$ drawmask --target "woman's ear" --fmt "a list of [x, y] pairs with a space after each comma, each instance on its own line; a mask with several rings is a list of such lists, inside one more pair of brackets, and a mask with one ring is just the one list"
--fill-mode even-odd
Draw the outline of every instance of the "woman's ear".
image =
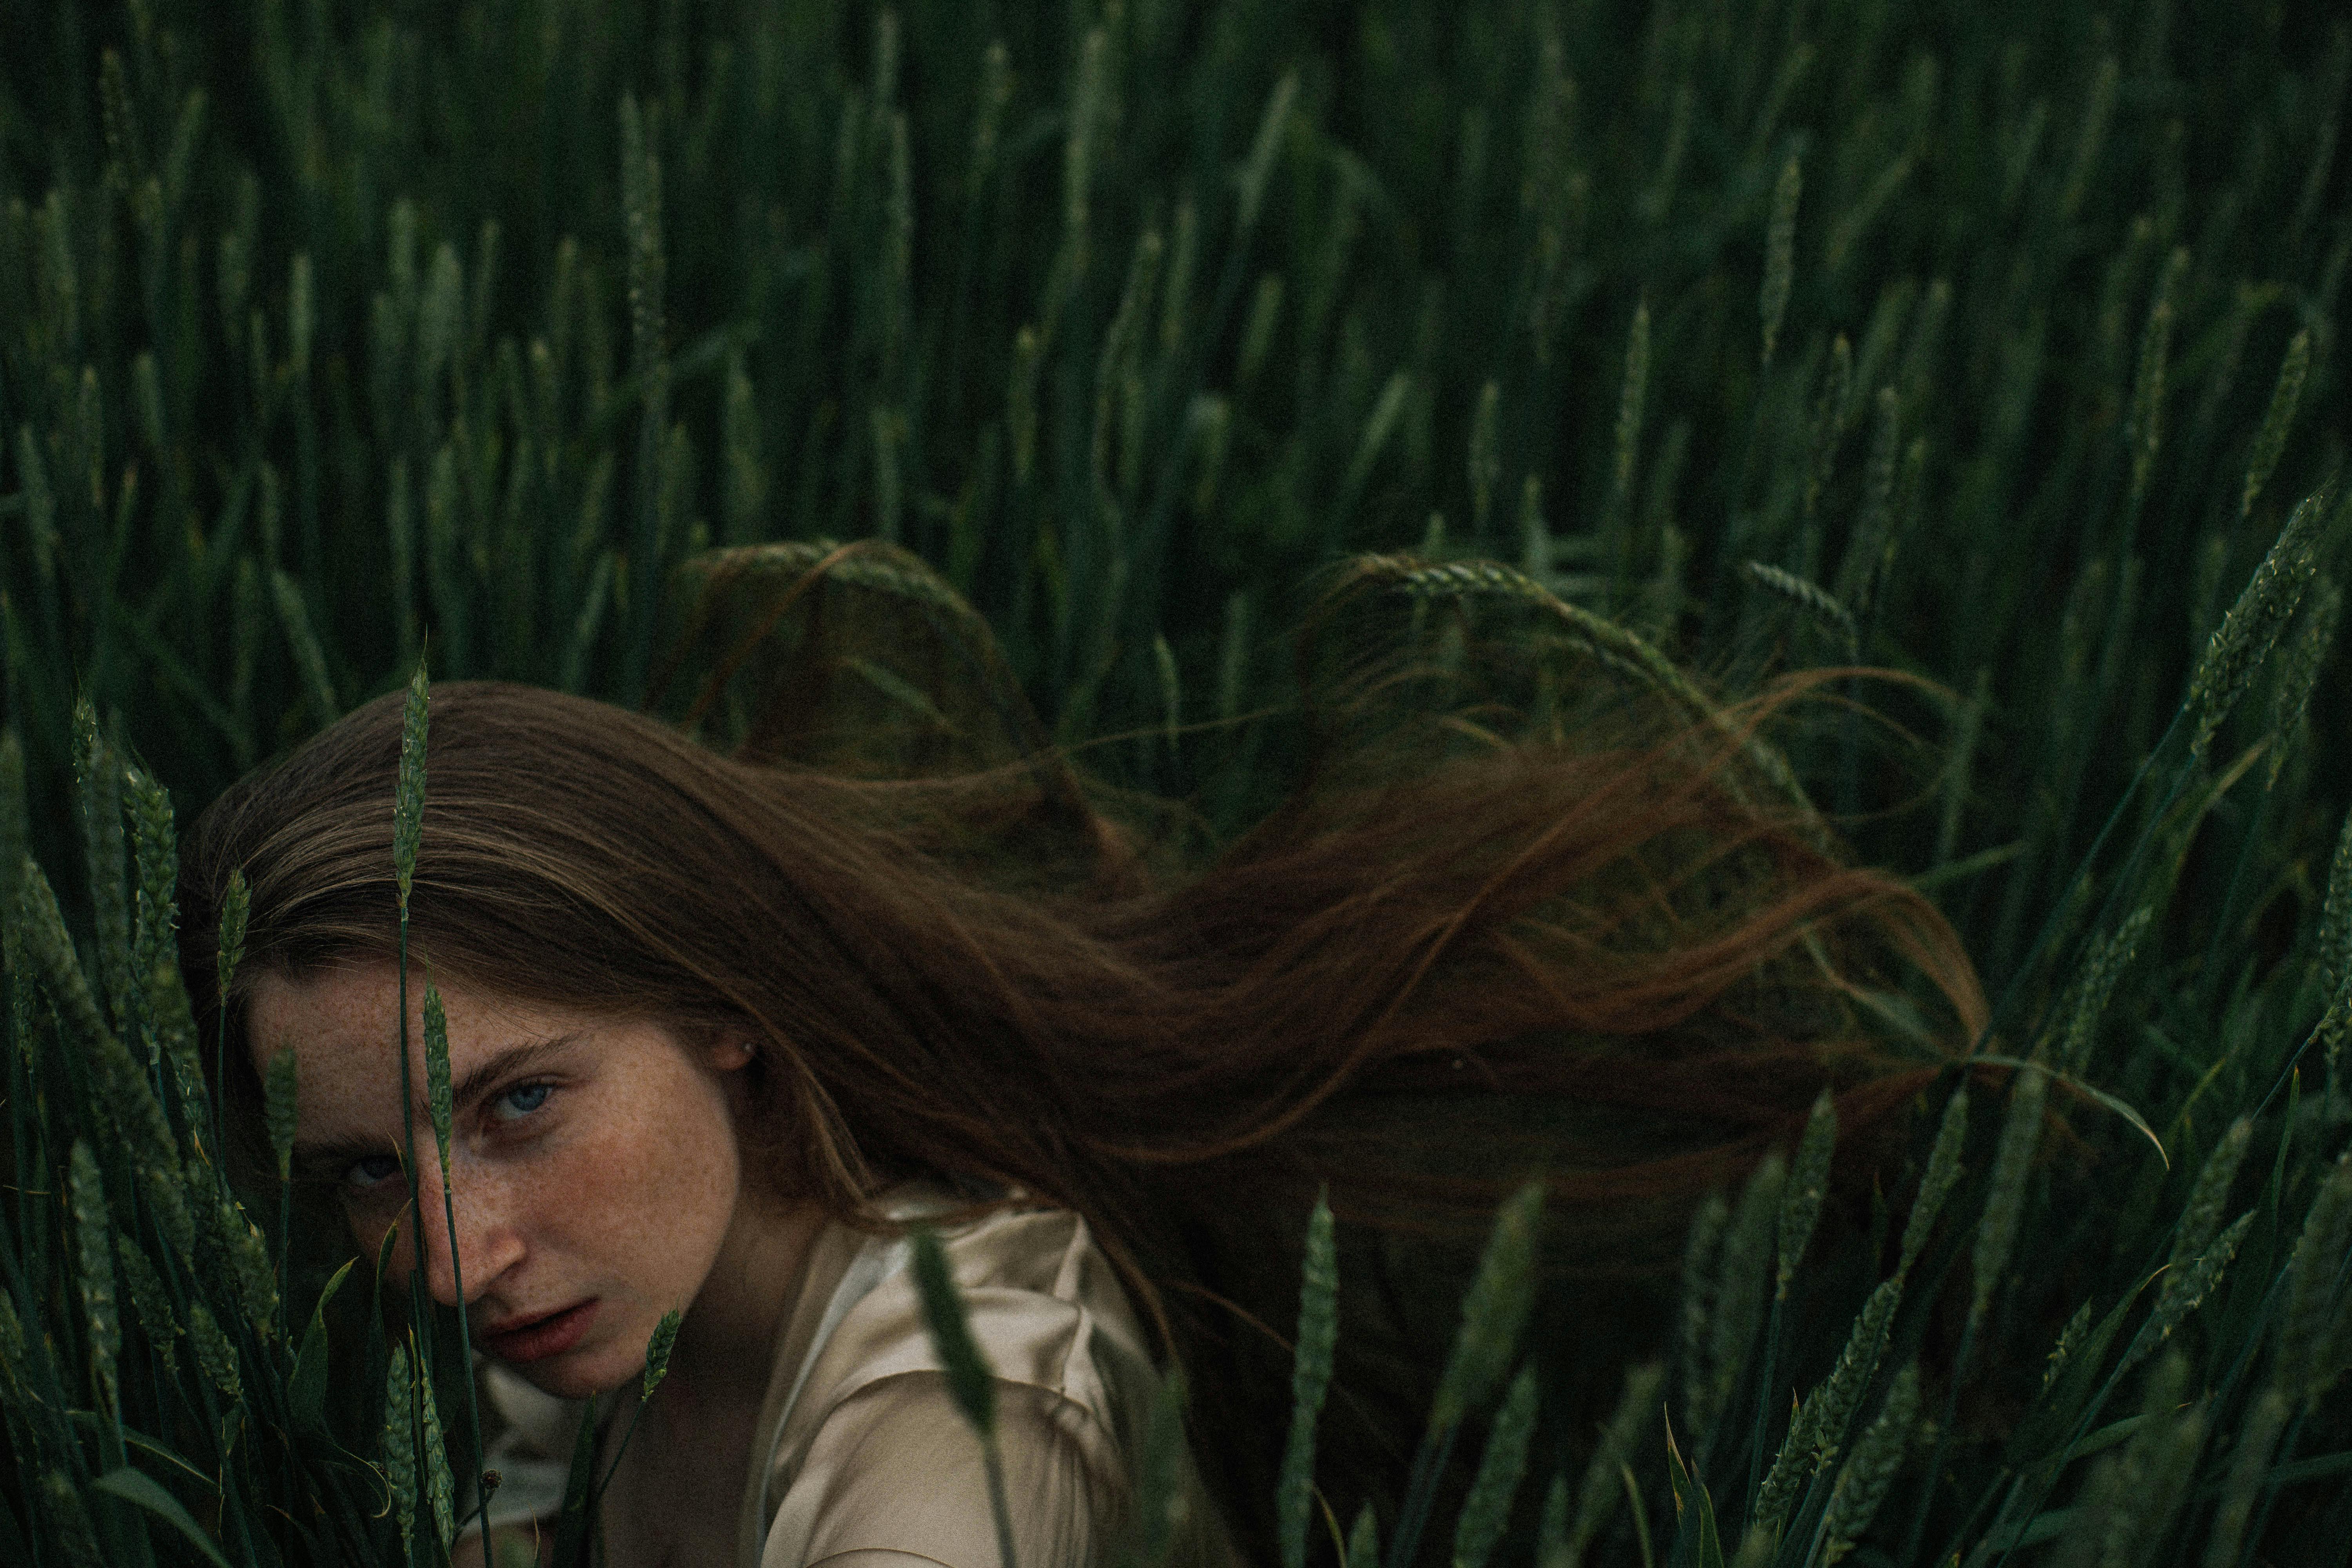
[[714, 1037], [705, 1047], [713, 1067], [722, 1072], [738, 1071], [750, 1065], [757, 1054], [751, 1037], [746, 1032], [728, 1030]]

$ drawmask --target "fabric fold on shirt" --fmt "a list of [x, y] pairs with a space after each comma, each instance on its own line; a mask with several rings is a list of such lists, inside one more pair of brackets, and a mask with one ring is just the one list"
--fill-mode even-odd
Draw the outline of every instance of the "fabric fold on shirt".
[[[923, 1318], [905, 1238], [867, 1235], [836, 1223], [820, 1230], [779, 1326], [745, 1480], [735, 1568], [996, 1567], [1000, 1557], [979, 1437], [954, 1405]], [[943, 1255], [965, 1303], [971, 1332], [998, 1382], [997, 1438], [1020, 1568], [1085, 1568], [1103, 1558], [1129, 1525], [1134, 1483], [1161, 1380], [1117, 1275], [1080, 1216], [1064, 1209], [1016, 1207], [939, 1230]], [[506, 1479], [493, 1503], [493, 1523], [544, 1517], [560, 1508], [571, 1440], [583, 1406], [542, 1395], [496, 1366], [487, 1374], [499, 1406], [514, 1424], [490, 1456]], [[1230, 1568], [1236, 1561], [1227, 1534], [1188, 1460], [1171, 1568]], [[956, 1207], [943, 1193], [913, 1185], [887, 1195], [881, 1210], [900, 1222]]]

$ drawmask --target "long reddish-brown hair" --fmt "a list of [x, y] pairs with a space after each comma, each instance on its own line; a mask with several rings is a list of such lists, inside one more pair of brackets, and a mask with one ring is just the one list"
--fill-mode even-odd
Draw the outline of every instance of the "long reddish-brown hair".
[[[863, 1224], [876, 1194], [906, 1176], [945, 1178], [977, 1194], [1013, 1188], [1084, 1213], [1200, 1387], [1232, 1398], [1263, 1363], [1257, 1321], [1280, 1331], [1304, 1212], [1323, 1185], [1350, 1235], [1458, 1238], [1515, 1180], [1541, 1170], [1572, 1246], [1554, 1251], [1590, 1282], [1660, 1268], [1693, 1198], [1789, 1135], [1824, 1084], [1839, 1092], [1847, 1125], [1865, 1124], [1918, 1088], [1856, 995], [1913, 992], [1942, 1008], [1947, 1042], [1979, 1027], [1984, 1005], [1955, 936], [1925, 900], [1892, 878], [1841, 864], [1817, 822], [1754, 764], [1771, 700], [1696, 717], [1667, 701], [1553, 702], [1540, 723], [1489, 689], [1474, 704], [1399, 700], [1422, 667], [1389, 659], [1328, 679], [1293, 792], [1207, 861], [1152, 850], [1146, 819], [1068, 787], [1069, 769], [1024, 762], [908, 779], [796, 760], [774, 732], [729, 756], [669, 722], [543, 689], [467, 681], [432, 689], [425, 826], [410, 910], [413, 948], [441, 972], [528, 1000], [749, 1034], [759, 1043], [746, 1146], [778, 1189]], [[196, 825], [184, 856], [184, 963], [194, 996], [213, 996], [219, 905], [233, 869], [252, 890], [245, 960], [220, 1028], [241, 1033], [239, 995], [252, 976], [393, 953], [392, 809], [403, 712], [397, 693], [373, 701], [220, 798]], [[1343, 1323], [1342, 1343], [1412, 1382], [1412, 1311], [1389, 1291], [1395, 1324]], [[1393, 1274], [1396, 1254], [1342, 1268]], [[1229, 1501], [1265, 1488], [1227, 1474]], [[1229, 1452], [1258, 1464], [1255, 1431]], [[1360, 721], [1414, 710], [1425, 722]], [[1459, 675], [1459, 644], [1433, 662]]]

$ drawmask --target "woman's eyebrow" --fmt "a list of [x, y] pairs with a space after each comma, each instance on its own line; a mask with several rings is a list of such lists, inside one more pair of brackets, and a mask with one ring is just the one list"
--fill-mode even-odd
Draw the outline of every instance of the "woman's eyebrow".
[[[499, 1082], [569, 1051], [580, 1038], [576, 1031], [502, 1049], [469, 1071], [453, 1091], [453, 1105], [470, 1104], [487, 1094]], [[387, 1152], [382, 1140], [362, 1136], [312, 1142], [297, 1137], [296, 1156], [306, 1167], [316, 1169], [348, 1163], [358, 1159]], [[430, 1139], [429, 1122], [422, 1136]], [[421, 1082], [415, 1086], [421, 1094], [424, 1087]]]
[[363, 1137], [353, 1137], [318, 1142], [297, 1142], [292, 1152], [295, 1172], [314, 1178], [341, 1173], [361, 1159], [389, 1152], [397, 1157], [398, 1150], [388, 1150], [381, 1141]]
[[543, 1063], [549, 1058], [565, 1054], [578, 1042], [577, 1031], [505, 1048], [471, 1069], [455, 1088], [453, 1102], [467, 1105], [485, 1095], [501, 1080]]

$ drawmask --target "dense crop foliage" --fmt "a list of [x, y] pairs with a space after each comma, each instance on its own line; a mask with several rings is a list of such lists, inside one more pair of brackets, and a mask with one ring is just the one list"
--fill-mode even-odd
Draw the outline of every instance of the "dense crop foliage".
[[[5, 636], [9, 1192], [0, 1305], [0, 1404], [16, 1467], [0, 1524], [10, 1562], [432, 1560], [463, 1497], [442, 1455], [469, 1447], [450, 1362], [374, 1338], [329, 1368], [331, 1309], [230, 1200], [173, 960], [171, 816], [417, 667], [647, 700], [701, 552], [767, 541], [894, 541], [976, 605], [1037, 710], [1101, 773], [1239, 821], [1283, 748], [1216, 725], [1286, 701], [1284, 632], [1328, 563], [1380, 551], [1381, 581], [1428, 602], [1531, 604], [1622, 669], [1668, 655], [1733, 694], [1784, 669], [1867, 663], [1925, 678], [1866, 696], [1895, 725], [1831, 716], [1783, 737], [1795, 773], [1857, 850], [1935, 890], [1999, 1002], [1982, 1069], [1930, 1094], [1917, 1154], [1863, 1237], [1814, 1232], [1836, 1128], [1824, 1121], [1696, 1219], [1673, 1355], [1633, 1372], [1603, 1434], [1538, 1426], [1544, 1390], [1515, 1373], [1537, 1218], [1506, 1209], [1422, 1456], [1345, 1558], [1719, 1563], [2340, 1561], [2352, 1536], [2352, 1173], [2340, 1048], [2352, 1000], [2351, 775], [2336, 752], [2347, 384], [2335, 352], [2352, 228], [2341, 137], [2352, 34], [2312, 7], [2144, 0], [2114, 8], [1871, 0], [1003, 5], [689, 0], [93, 0], [8, 7], [0, 62], [0, 636]], [[1279, 1492], [1286, 1563], [1340, 1549], [1313, 1505], [1304, 1426]], [[1334, 1257], [1310, 1248], [1299, 1408], [1320, 1402]], [[1449, 1454], [1468, 1488], [1454, 1528], [1430, 1511]]]

